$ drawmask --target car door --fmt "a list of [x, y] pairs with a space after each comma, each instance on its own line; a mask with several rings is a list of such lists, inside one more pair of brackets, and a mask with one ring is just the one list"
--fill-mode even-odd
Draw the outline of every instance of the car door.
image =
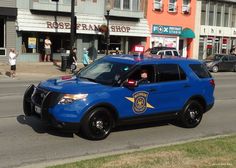
[[[155, 66], [151, 64], [149, 65], [143, 65], [136, 68], [133, 72], [128, 75], [125, 81], [125, 82], [130, 81], [132, 81], [139, 82], [136, 87], [132, 87], [124, 86], [120, 88], [123, 89], [119, 91], [119, 97], [117, 98], [117, 102], [120, 102], [119, 107], [116, 109], [119, 109], [119, 118], [128, 118], [137, 116], [141, 116], [145, 115], [152, 114], [156, 111], [155, 104], [156, 104], [156, 100], [154, 99], [154, 95], [156, 91], [155, 74]], [[147, 71], [148, 75], [148, 82], [143, 83], [138, 81], [140, 81], [141, 77], [141, 71], [145, 69]]]
[[[132, 88], [123, 88], [125, 89], [123, 93], [125, 93], [124, 99], [122, 99], [123, 102], [121, 106], [122, 112], [120, 115], [121, 118], [133, 117], [134, 116], [150, 115], [163, 113], [170, 112], [175, 112], [181, 110], [183, 106], [186, 96], [184, 95], [187, 91], [189, 86], [188, 81], [184, 72], [177, 64], [159, 64], [154, 66], [156, 68], [152, 71], [155, 72], [154, 76], [152, 77], [154, 80], [147, 84], [141, 84], [136, 87]], [[130, 75], [129, 79], [135, 79], [134, 75]]]
[[220, 70], [227, 71], [229, 71], [231, 66], [229, 61], [229, 57], [225, 55], [226, 56], [223, 56], [219, 66]]
[[182, 109], [185, 102], [188, 96], [190, 85], [186, 75], [182, 68], [177, 64], [174, 63], [170, 64], [164, 63], [166, 64], [160, 64], [156, 65], [157, 72], [156, 75], [156, 90], [152, 95], [155, 100], [154, 104], [158, 113], [174, 112]]
[[229, 55], [229, 61], [230, 67], [229, 71], [235, 71], [236, 65], [236, 56], [231, 55], [230, 57]]

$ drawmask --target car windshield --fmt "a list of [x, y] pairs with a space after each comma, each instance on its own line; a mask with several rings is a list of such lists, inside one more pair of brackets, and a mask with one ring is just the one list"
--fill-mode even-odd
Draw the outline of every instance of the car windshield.
[[78, 77], [81, 79], [85, 79], [91, 81], [107, 85], [112, 85], [116, 83], [125, 73], [129, 71], [132, 65], [130, 64], [128, 64], [117, 62], [108, 61], [103, 59], [99, 59], [101, 60], [96, 61], [80, 71], [77, 76]]

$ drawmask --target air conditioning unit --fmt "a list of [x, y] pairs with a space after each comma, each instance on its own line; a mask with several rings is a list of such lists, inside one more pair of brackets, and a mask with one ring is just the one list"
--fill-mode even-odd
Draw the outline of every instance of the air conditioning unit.
[[161, 3], [163, 2], [155, 1], [154, 4], [154, 10], [162, 11], [163, 4]]
[[189, 14], [190, 12], [190, 6], [188, 5], [183, 5], [182, 8], [182, 13], [185, 14]]

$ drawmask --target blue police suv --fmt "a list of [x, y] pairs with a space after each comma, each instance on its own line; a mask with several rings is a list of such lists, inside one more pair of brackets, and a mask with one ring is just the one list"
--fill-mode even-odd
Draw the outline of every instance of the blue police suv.
[[180, 58], [166, 58], [142, 57], [130, 55], [117, 55], [115, 56], [106, 56], [98, 60], [81, 70], [75, 75], [46, 80], [41, 82], [36, 86], [32, 85], [28, 87], [24, 94], [23, 107], [26, 116], [34, 116], [47, 121], [54, 126], [65, 129], [69, 128], [77, 132], [81, 131], [86, 138], [96, 140], [100, 140], [106, 138], [114, 127], [118, 125], [136, 122], [151, 121], [156, 121], [159, 119], [175, 119], [181, 123], [183, 127], [190, 128], [196, 127], [201, 121], [203, 114], [212, 108], [214, 101], [214, 91], [215, 85], [214, 80], [203, 63], [197, 60], [193, 60]]

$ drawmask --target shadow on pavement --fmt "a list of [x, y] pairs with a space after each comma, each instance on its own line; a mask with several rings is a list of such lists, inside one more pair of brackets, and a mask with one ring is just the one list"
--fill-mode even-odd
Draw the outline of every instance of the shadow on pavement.
[[11, 72], [7, 71], [6, 71], [5, 75], [9, 77], [11, 77]]
[[65, 132], [57, 128], [53, 127], [47, 123], [44, 122], [34, 117], [22, 115], [18, 115], [20, 116], [17, 116], [17, 120], [20, 124], [25, 125], [27, 125], [31, 127], [34, 131], [40, 134], [46, 133], [54, 136], [65, 137], [69, 138], [73, 138], [74, 136], [74, 134], [70, 132]]
[[116, 127], [117, 128], [114, 128], [113, 132], [117, 132], [131, 130], [140, 129], [154, 127], [158, 127], [170, 125], [176, 125], [176, 126], [178, 125], [174, 122], [176, 121], [170, 120], [161, 120], [163, 121], [158, 121], [146, 122], [134, 124], [121, 125]]

